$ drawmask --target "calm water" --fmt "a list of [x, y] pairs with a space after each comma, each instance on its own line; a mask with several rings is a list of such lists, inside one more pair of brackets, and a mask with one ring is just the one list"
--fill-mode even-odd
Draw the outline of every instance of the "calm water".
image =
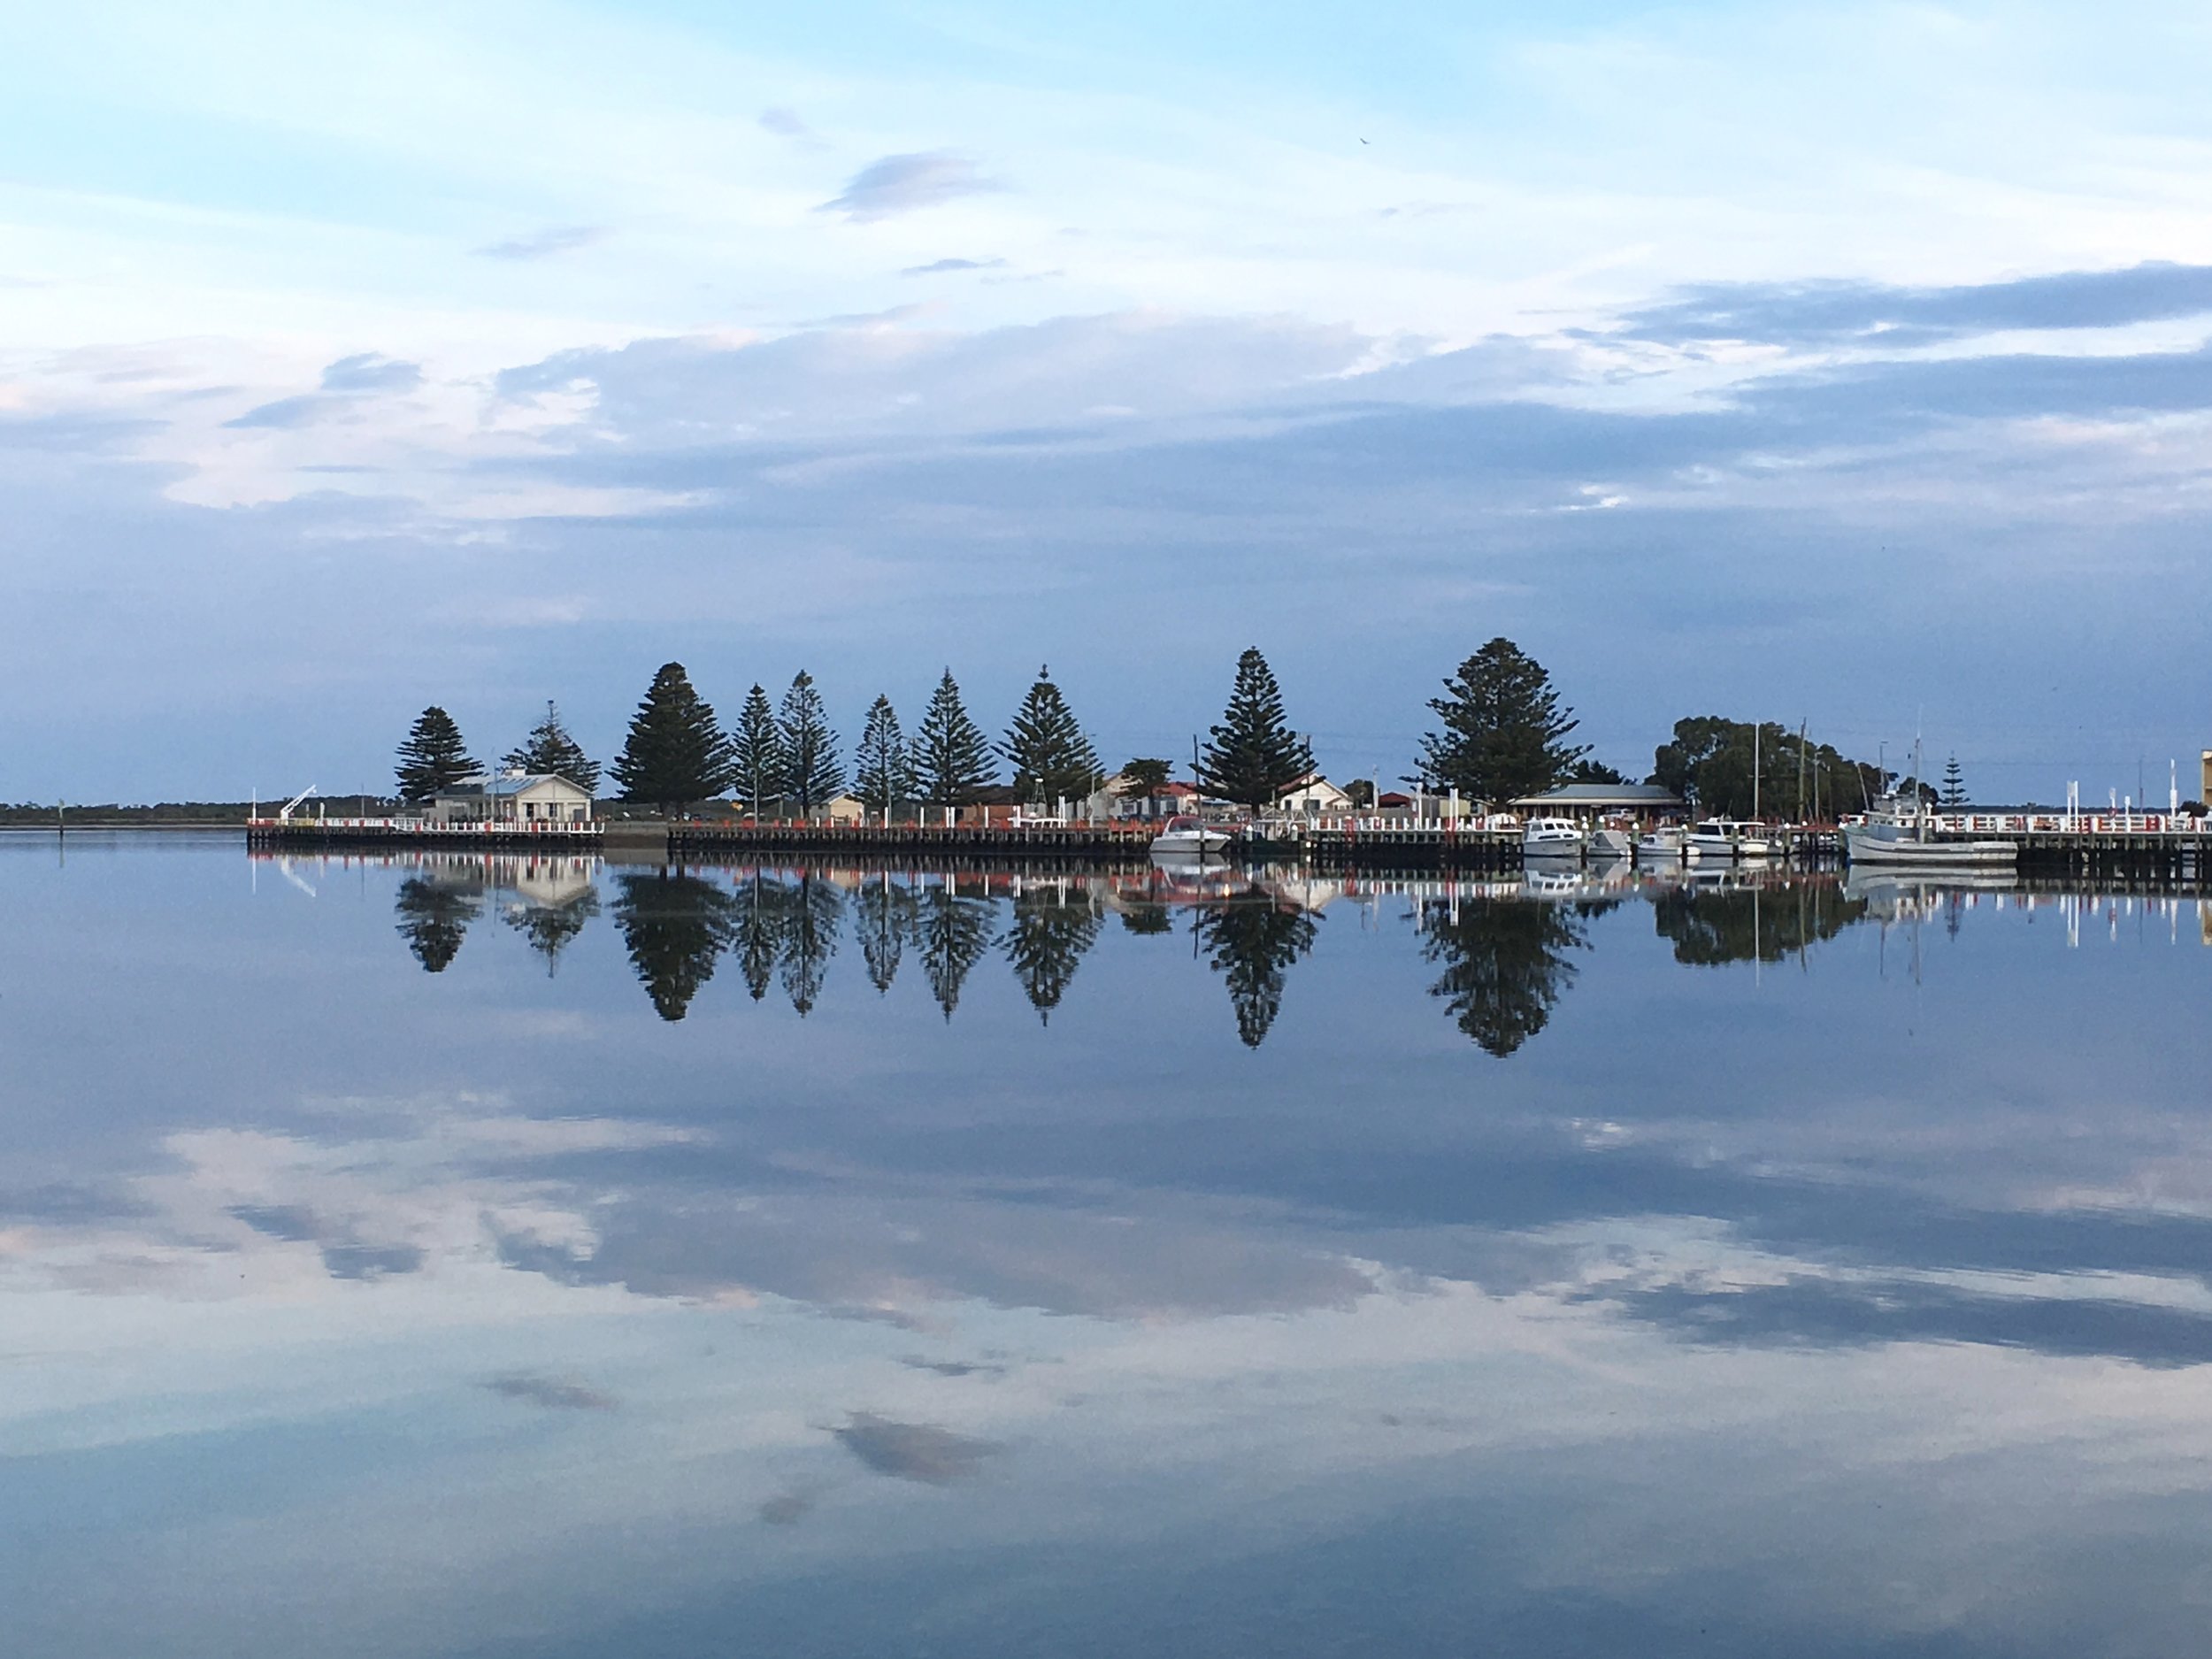
[[250, 861], [227, 839], [0, 838], [0, 1644], [22, 1655], [2177, 1655], [2212, 1634], [2212, 934], [2196, 903], [1785, 885], [1759, 891], [1025, 878]]

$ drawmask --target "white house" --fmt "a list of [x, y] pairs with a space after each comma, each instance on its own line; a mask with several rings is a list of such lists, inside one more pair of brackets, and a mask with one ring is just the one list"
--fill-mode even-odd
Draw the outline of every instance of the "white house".
[[1276, 810], [1296, 815], [1338, 815], [1352, 810], [1352, 802], [1348, 794], [1317, 772], [1312, 772], [1287, 786], [1278, 796], [1275, 804]]
[[472, 777], [434, 797], [426, 815], [434, 822], [444, 825], [486, 823], [511, 824], [525, 827], [535, 824], [580, 825], [592, 821], [592, 795], [565, 779], [551, 774], [506, 773]]

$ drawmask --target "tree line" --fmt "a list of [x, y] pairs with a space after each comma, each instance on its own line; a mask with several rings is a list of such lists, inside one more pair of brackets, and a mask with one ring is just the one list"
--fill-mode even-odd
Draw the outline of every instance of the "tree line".
[[[501, 766], [562, 777], [595, 796], [609, 780], [625, 801], [673, 811], [699, 802], [732, 797], [749, 810], [811, 817], [849, 791], [872, 815], [965, 807], [1008, 787], [1016, 801], [1049, 803], [1092, 795], [1106, 780], [1097, 751], [1048, 668], [1041, 668], [1001, 736], [992, 739], [968, 711], [958, 683], [947, 667], [910, 733], [887, 695], [874, 698], [849, 763], [812, 675], [802, 670], [777, 701], [756, 682], [728, 725], [697, 691], [680, 662], [660, 667], [631, 718], [621, 753], [603, 769], [570, 734], [554, 703]], [[1436, 718], [1404, 783], [1494, 804], [1545, 793], [1565, 782], [1621, 783], [1626, 779], [1571, 739], [1579, 724], [1540, 662], [1502, 636], [1466, 657], [1427, 705]], [[1749, 816], [1756, 759], [1759, 805], [1801, 819], [1858, 810], [1891, 782], [1888, 773], [1780, 726], [1705, 716], [1678, 721], [1646, 780], [1710, 812]], [[1196, 757], [1196, 782], [1210, 796], [1258, 810], [1316, 774], [1310, 738], [1291, 727], [1278, 680], [1255, 647], [1240, 654], [1226, 705]], [[398, 750], [397, 780], [403, 799], [421, 803], [482, 773], [450, 714], [436, 705], [422, 711]], [[1169, 760], [1134, 756], [1117, 771], [1125, 795], [1156, 795], [1171, 773]], [[1955, 760], [1946, 777], [1946, 799], [1965, 798]]]

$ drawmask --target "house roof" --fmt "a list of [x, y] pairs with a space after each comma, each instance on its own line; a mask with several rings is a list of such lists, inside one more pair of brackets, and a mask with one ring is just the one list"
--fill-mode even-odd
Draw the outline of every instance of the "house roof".
[[1517, 798], [1509, 803], [1514, 808], [1676, 809], [1686, 805], [1681, 798], [1659, 785], [1625, 784], [1577, 784], [1563, 786], [1544, 793]]
[[510, 774], [492, 776], [480, 775], [465, 780], [453, 788], [438, 792], [440, 798], [467, 797], [497, 798], [518, 795], [537, 786], [553, 783], [583, 794], [580, 787], [557, 774]]

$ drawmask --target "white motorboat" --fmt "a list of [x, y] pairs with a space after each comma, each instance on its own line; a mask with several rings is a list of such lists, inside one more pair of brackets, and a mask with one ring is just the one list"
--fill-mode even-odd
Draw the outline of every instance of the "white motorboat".
[[1670, 825], [1655, 827], [1642, 833], [1635, 841], [1635, 854], [1640, 862], [1654, 864], [1679, 864], [1685, 856], [1685, 832], [1679, 826]]
[[1601, 821], [1590, 831], [1587, 845], [1590, 856], [1594, 860], [1624, 860], [1633, 858], [1637, 846], [1633, 823], [1628, 820], [1611, 818]]
[[1179, 815], [1170, 818], [1150, 844], [1150, 851], [1155, 856], [1173, 857], [1199, 856], [1225, 850], [1234, 838], [1231, 833], [1217, 826], [1210, 826], [1192, 815]]
[[1763, 834], [1763, 826], [1755, 822], [1716, 817], [1696, 822], [1685, 835], [1685, 855], [1693, 859], [1733, 861], [1770, 856], [1772, 842]]
[[1923, 800], [1916, 799], [1908, 807], [1894, 795], [1884, 795], [1861, 822], [1842, 826], [1845, 857], [1854, 871], [1870, 866], [1891, 867], [1921, 871], [2009, 869], [2016, 861], [2018, 847], [2011, 841], [1956, 837], [1944, 840], [1938, 835]]
[[1525, 858], [1581, 858], [1586, 842], [1585, 833], [1580, 825], [1573, 819], [1540, 817], [1529, 819], [1524, 828], [1521, 845]]

